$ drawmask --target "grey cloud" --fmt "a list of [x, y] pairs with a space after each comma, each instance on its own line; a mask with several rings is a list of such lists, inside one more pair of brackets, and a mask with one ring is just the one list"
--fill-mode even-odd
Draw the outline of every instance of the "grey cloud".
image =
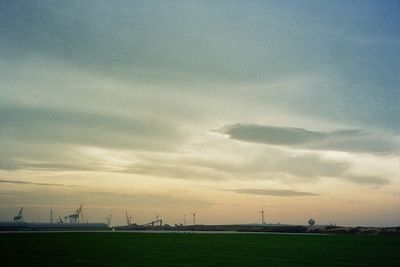
[[[308, 38], [302, 37], [303, 42], [289, 42], [294, 37], [290, 30], [252, 19], [252, 13], [245, 12], [242, 7], [216, 3], [211, 5], [206, 3], [196, 2], [173, 4], [166, 4], [159, 1], [102, 3], [95, 4], [69, 1], [68, 4], [18, 3], [10, 3], [1, 5], [0, 29], [5, 37], [4, 46], [15, 55], [19, 56], [25, 52], [46, 54], [93, 68], [101, 69], [104, 73], [116, 75], [132, 76], [136, 78], [157, 80], [160, 76], [164, 81], [174, 73], [184, 73], [194, 79], [198, 77], [212, 79], [237, 80], [241, 79], [252, 80], [265, 78], [266, 74], [273, 77], [289, 70], [293, 72], [301, 61], [305, 67], [306, 53], [296, 53], [300, 44], [303, 50], [311, 51]], [[268, 53], [264, 46], [280, 47], [284, 44], [286, 54], [292, 55], [283, 57], [280, 53]], [[264, 34], [256, 34], [253, 29], [260, 29]], [[272, 61], [277, 64], [262, 64], [266, 60]], [[281, 38], [268, 38], [268, 34], [273, 34]], [[240, 19], [231, 19], [236, 16], [240, 14]], [[272, 12], [269, 7], [264, 12]], [[296, 64], [289, 60], [295, 59]], [[25, 16], [28, 11], [31, 16]]]
[[[69, 1], [65, 3], [41, 1], [1, 1], [0, 6], [0, 56], [7, 61], [19, 61], [24, 62], [34, 54], [72, 65], [77, 70], [91, 72], [129, 82], [138, 81], [154, 84], [190, 85], [185, 87], [186, 91], [192, 90], [194, 82], [200, 83], [203, 89], [204, 81], [216, 84], [222, 81], [224, 88], [227, 83], [243, 84], [284, 79], [301, 74], [310, 74], [323, 77], [319, 82], [300, 89], [294, 85], [291, 91], [271, 89], [271, 84], [262, 85], [262, 94], [253, 94], [239, 86], [230, 88], [229, 93], [223, 92], [221, 98], [236, 91], [249, 96], [248, 106], [260, 101], [259, 105], [288, 107], [295, 114], [360, 124], [399, 131], [399, 107], [398, 72], [399, 66], [397, 45], [398, 41], [396, 9], [385, 6], [379, 17], [375, 12], [376, 8], [366, 5], [362, 16], [347, 17], [355, 28], [349, 29], [348, 25], [328, 24], [344, 14], [336, 11], [348, 9], [348, 5], [338, 4], [339, 10], [329, 8], [330, 20], [318, 19], [315, 14], [326, 14], [327, 7], [317, 7], [321, 12], [301, 6], [294, 8], [300, 17], [288, 16], [287, 8], [282, 8], [279, 3], [269, 3], [250, 5], [240, 1], [230, 5], [226, 2], [181, 1], [177, 4], [160, 1], [137, 1], [97, 2]], [[375, 44], [361, 45], [353, 39], [369, 41], [378, 40]], [[331, 84], [328, 73], [333, 73], [333, 79], [343, 81], [339, 84]], [[50, 74], [36, 63], [34, 68], [41, 69], [45, 77]], [[22, 71], [17, 67], [15, 76], [19, 79]], [[385, 44], [385, 40], [393, 40], [391, 45]], [[371, 37], [370, 30], [376, 33]], [[62, 71], [57, 76], [65, 75]], [[207, 92], [214, 94], [214, 89]]]
[[166, 164], [160, 163], [157, 164], [148, 162], [150, 163], [133, 164], [133, 165], [122, 170], [119, 172], [128, 173], [146, 175], [178, 179], [195, 180], [213, 180], [215, 181], [228, 179], [234, 177], [228, 172], [209, 167], [196, 165], [184, 165], [178, 162]]
[[[140, 163], [135, 163], [119, 171], [121, 172], [169, 178], [193, 180], [210, 180], [214, 181], [231, 180], [272, 180], [276, 179], [288, 182], [318, 182], [321, 177], [356, 183], [362, 185], [370, 185], [381, 186], [390, 183], [389, 179], [377, 176], [361, 176], [351, 173], [351, 166], [350, 162], [322, 158], [316, 154], [312, 153], [303, 153], [293, 156], [277, 149], [267, 148], [263, 152], [249, 157], [249, 155], [238, 156], [242, 160], [232, 162], [226, 161], [222, 161], [217, 158], [198, 158], [187, 155], [175, 155], [171, 158], [165, 155], [149, 155], [140, 157], [143, 161]], [[269, 156], [273, 153], [274, 157]]]
[[166, 194], [134, 194], [136, 193], [131, 194], [114, 192], [98, 192], [88, 191], [86, 192], [82, 191], [81, 193], [87, 196], [88, 201], [93, 203], [98, 202], [108, 203], [122, 206], [126, 205], [140, 207], [166, 207], [187, 208], [191, 208], [195, 206], [200, 208], [213, 206], [217, 203], [199, 199], [184, 199]]
[[16, 167], [17, 165], [19, 169], [34, 170], [55, 171], [71, 171], [69, 170], [78, 171], [90, 171], [99, 170], [99, 168], [95, 168], [94, 166], [87, 166], [80, 164], [76, 164], [60, 163], [56, 162], [34, 163], [20, 163], [16, 162]]
[[246, 194], [263, 195], [274, 196], [287, 197], [306, 196], [316, 196], [320, 194], [315, 194], [315, 193], [299, 191], [287, 189], [236, 189], [234, 190], [229, 190], [237, 193]]
[[[24, 204], [22, 205], [28, 206], [32, 205], [45, 207], [58, 206], [77, 206], [82, 203], [88, 206], [91, 205], [99, 205], [113, 207], [148, 207], [169, 208], [173, 207], [180, 208], [191, 208], [196, 207], [201, 208], [213, 206], [217, 203], [199, 199], [183, 199], [166, 194], [139, 193], [132, 193], [109, 191], [111, 192], [101, 191], [71, 190], [39, 190], [29, 189], [31, 190], [22, 192], [13, 191], [12, 193], [0, 191], [0, 200], [1, 205]], [[48, 203], [50, 199], [52, 203]]]
[[16, 170], [20, 168], [16, 162], [12, 160], [7, 159], [7, 161], [5, 158], [4, 160], [0, 160], [0, 170]]
[[190, 166], [199, 166], [224, 173], [226, 173], [226, 177], [239, 177], [242, 179], [261, 179], [266, 174], [271, 177], [278, 177], [283, 173], [302, 177], [302, 181], [316, 181], [320, 176], [335, 177], [343, 175], [349, 168], [349, 163], [344, 161], [332, 160], [324, 159], [317, 155], [312, 153], [301, 153], [295, 156], [277, 149], [267, 148], [262, 150], [254, 155], [244, 154], [242, 156], [238, 155], [240, 162], [227, 162], [211, 159], [194, 159], [185, 162]]
[[340, 130], [328, 132], [316, 131], [312, 131], [300, 128], [285, 127], [265, 126], [250, 124], [236, 124], [225, 128], [224, 127], [223, 132], [229, 135], [231, 139], [235, 139], [241, 141], [259, 143], [274, 145], [279, 145], [295, 147], [314, 150], [331, 150], [353, 152], [382, 153], [390, 153], [397, 152], [399, 148], [399, 144], [396, 140], [394, 136], [386, 135], [379, 136], [379, 135], [355, 129]]
[[38, 170], [49, 171], [86, 171], [99, 170], [102, 168], [95, 162], [77, 155], [76, 146], [65, 144], [61, 145], [52, 143], [45, 143], [45, 140], [40, 142], [35, 140], [37, 142], [30, 142], [27, 140], [15, 140], [16, 136], [7, 136], [9, 137], [0, 138], [0, 147], [3, 147], [0, 151], [0, 170], [22, 170], [20, 169], [36, 171]]
[[[120, 171], [122, 172], [157, 176], [162, 177], [182, 179], [210, 180], [217, 181], [233, 179], [250, 180], [257, 180], [280, 179], [288, 174], [298, 180], [310, 182], [315, 182], [321, 177], [341, 177], [348, 171], [349, 166], [348, 162], [323, 159], [317, 155], [310, 153], [305, 153], [295, 156], [283, 152], [275, 149], [268, 149], [268, 151], [249, 157], [249, 155], [237, 156], [242, 160], [232, 162], [216, 159], [212, 159], [191, 157], [187, 155], [180, 155], [170, 159], [166, 156], [142, 156], [143, 163], [135, 163]], [[275, 157], [269, 157], [271, 153]]]
[[346, 176], [342, 178], [353, 183], [364, 185], [369, 185], [382, 186], [387, 184], [390, 182], [389, 179], [375, 175], [346, 175]]
[[1, 125], [0, 132], [3, 138], [12, 138], [27, 142], [77, 144], [126, 149], [133, 148], [150, 149], [166, 149], [182, 141], [183, 136], [173, 124], [154, 119], [150, 120], [143, 119], [143, 120], [127, 117], [66, 110], [62, 110], [38, 108], [29, 108], [6, 106], [0, 107], [0, 121]]
[[323, 138], [323, 134], [318, 132], [313, 132], [298, 128], [290, 128], [274, 127], [266, 126], [250, 125], [236, 124], [226, 128], [225, 133], [229, 134], [231, 138], [246, 141], [256, 142], [263, 143], [276, 144], [283, 145], [281, 144], [293, 145], [300, 144], [312, 140], [319, 140]]
[[17, 180], [8, 180], [0, 179], [0, 183], [9, 183], [16, 184], [31, 185], [46, 186], [50, 186], [67, 187], [75, 187], [75, 185], [56, 184], [52, 183], [47, 183], [33, 182]]
[[[68, 163], [53, 162], [30, 162], [30, 163], [23, 161], [10, 159], [0, 163], [0, 170], [18, 170], [22, 169], [27, 170], [58, 171], [91, 171], [100, 170], [102, 167], [98, 166]], [[46, 159], [50, 161], [52, 159]], [[26, 157], [27, 155], [23, 155]]]
[[315, 179], [322, 176], [327, 177], [338, 177], [343, 175], [349, 168], [349, 163], [344, 161], [331, 160], [323, 159], [317, 155], [309, 153], [307, 153], [292, 157], [288, 156], [281, 159], [273, 163], [271, 167], [274, 171], [280, 172], [289, 173], [293, 175], [304, 177], [309, 180]]

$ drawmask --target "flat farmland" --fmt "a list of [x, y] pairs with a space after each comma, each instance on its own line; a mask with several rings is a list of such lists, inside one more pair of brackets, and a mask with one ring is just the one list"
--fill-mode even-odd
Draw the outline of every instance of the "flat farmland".
[[400, 236], [360, 235], [328, 235], [274, 234], [230, 234], [136, 233], [100, 232], [66, 232], [62, 233], [0, 233], [1, 266], [400, 266]]

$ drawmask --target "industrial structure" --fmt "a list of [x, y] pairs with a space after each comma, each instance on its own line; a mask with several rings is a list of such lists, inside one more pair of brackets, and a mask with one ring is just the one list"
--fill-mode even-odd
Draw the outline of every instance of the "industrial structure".
[[148, 223], [141, 225], [144, 226], [163, 226], [163, 222], [162, 219], [160, 219], [158, 214], [156, 212], [156, 216], [155, 220], [152, 221]]
[[108, 226], [112, 220], [110, 215], [106, 223], [90, 223], [84, 221], [82, 209], [82, 204], [73, 214], [64, 216], [64, 221], [60, 215], [58, 217], [57, 223], [54, 223], [53, 214], [53, 209], [50, 210], [50, 222], [45, 223], [41, 222], [25, 222], [22, 214], [23, 210], [22, 206], [16, 215], [14, 216], [12, 221], [0, 222], [0, 231], [72, 231], [81, 231], [104, 230], [109, 230]]
[[108, 227], [110, 227], [111, 222], [112, 218], [112, 215], [110, 215], [106, 218], [107, 226]]
[[261, 211], [258, 212], [261, 213], [261, 224], [264, 224], [262, 225], [266, 224], [264, 214], [264, 206]]
[[132, 225], [132, 217], [130, 214], [128, 217], [128, 213], [126, 209], [125, 213], [126, 217], [126, 221], [128, 226]]
[[194, 213], [191, 213], [193, 217], [193, 225], [196, 225], [196, 211], [192, 212]]
[[22, 214], [23, 210], [23, 208], [22, 206], [16, 216], [14, 216], [13, 221], [16, 222], [23, 222], [23, 218]]
[[72, 223], [77, 223], [84, 222], [83, 212], [82, 211], [82, 203], [79, 208], [72, 214], [68, 215], [64, 217], [64, 222], [70, 221], [68, 222]]
[[184, 224], [176, 224], [173, 226], [163, 223], [160, 215], [156, 213], [153, 220], [144, 224], [140, 224], [133, 223], [131, 215], [128, 215], [128, 210], [125, 211], [126, 221], [126, 225], [109, 227], [111, 226], [112, 215], [107, 215], [105, 223], [90, 223], [83, 217], [82, 203], [73, 213], [65, 216], [57, 216], [50, 208], [50, 222], [28, 222], [23, 216], [24, 207], [20, 208], [17, 213], [10, 221], [0, 222], [0, 231], [102, 231], [106, 230], [127, 231], [168, 231], [188, 233], [200, 231], [211, 231], [216, 232], [223, 231], [246, 232], [272, 232], [295, 233], [382, 233], [399, 233], [400, 227], [396, 228], [347, 227], [342, 227], [334, 225], [316, 225], [315, 221], [312, 217], [307, 221], [308, 225], [273, 224], [265, 222], [265, 214], [264, 207], [257, 213], [261, 213], [261, 223], [217, 225], [211, 225], [197, 224], [196, 221], [197, 210], [190, 213], [193, 219], [193, 224], [186, 225], [186, 214], [184, 214]]

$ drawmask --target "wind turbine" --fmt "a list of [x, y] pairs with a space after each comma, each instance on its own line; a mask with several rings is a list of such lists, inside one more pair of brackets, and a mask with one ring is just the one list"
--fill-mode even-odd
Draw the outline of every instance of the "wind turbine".
[[258, 212], [261, 213], [262, 217], [262, 224], [265, 224], [264, 213], [264, 206], [261, 211]]

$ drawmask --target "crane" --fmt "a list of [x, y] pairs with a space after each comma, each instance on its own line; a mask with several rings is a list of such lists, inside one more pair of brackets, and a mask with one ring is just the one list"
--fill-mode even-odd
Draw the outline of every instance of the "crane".
[[13, 219], [14, 221], [15, 222], [22, 222], [23, 220], [22, 211], [23, 213], [23, 208], [22, 206], [16, 216], [15, 215]]
[[264, 206], [261, 211], [258, 212], [262, 214], [262, 224], [265, 224], [264, 213]]
[[192, 212], [194, 213], [191, 213], [193, 217], [193, 225], [195, 225], [196, 219], [196, 211]]
[[126, 209], [125, 213], [126, 215], [126, 221], [128, 226], [129, 226], [132, 224], [131, 220], [132, 222], [132, 217], [129, 215], [128, 217], [128, 213]]
[[112, 218], [112, 215], [110, 215], [106, 218], [107, 222], [107, 227], [111, 227], [110, 226]]
[[75, 223], [84, 222], [84, 219], [82, 209], [82, 203], [79, 208], [73, 214], [65, 216], [64, 219], [65, 221], [69, 220], [70, 223]]

